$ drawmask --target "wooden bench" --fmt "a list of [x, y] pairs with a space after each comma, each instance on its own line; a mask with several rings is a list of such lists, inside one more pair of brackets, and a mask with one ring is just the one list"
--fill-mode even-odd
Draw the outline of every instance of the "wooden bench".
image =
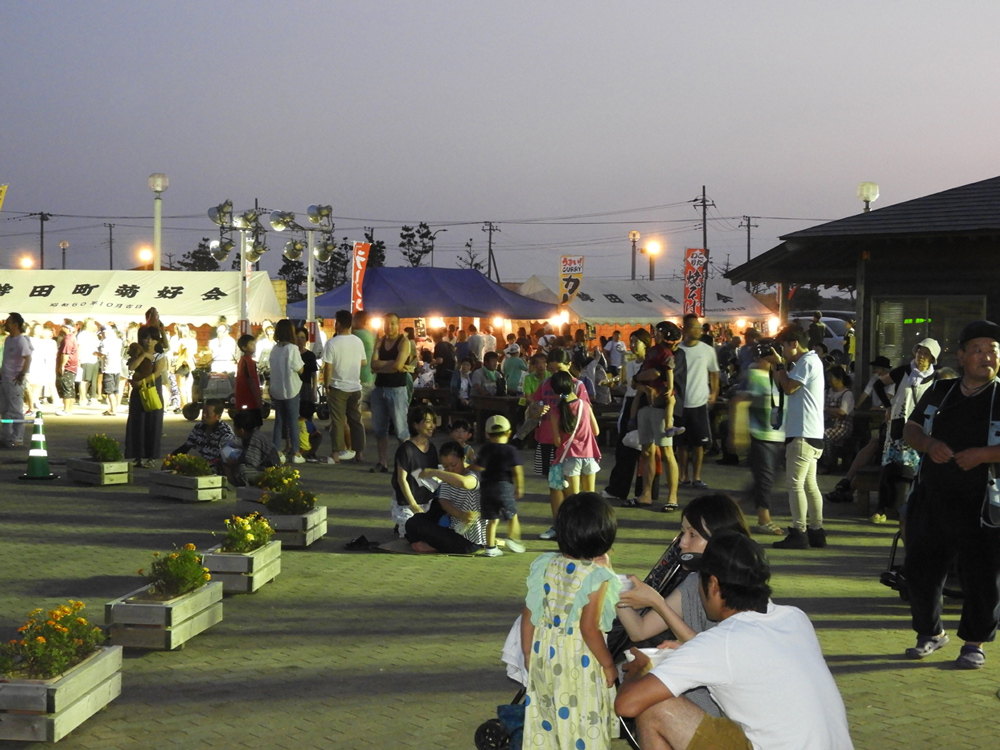
[[877, 493], [879, 489], [881, 469], [881, 465], [870, 465], [862, 468], [856, 473], [852, 483], [854, 490], [858, 509], [863, 517], [869, 517], [871, 509], [870, 502], [870, 494], [873, 492]]

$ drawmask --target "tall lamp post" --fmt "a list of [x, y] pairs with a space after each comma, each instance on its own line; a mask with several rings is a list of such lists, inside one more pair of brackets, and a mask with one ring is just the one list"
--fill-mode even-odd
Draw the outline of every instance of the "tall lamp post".
[[66, 270], [66, 251], [69, 247], [70, 243], [64, 240], [59, 243], [59, 246], [62, 252], [62, 270]]
[[154, 237], [153, 260], [153, 269], [157, 271], [161, 271], [161, 255], [162, 249], [161, 244], [162, 222], [162, 200], [161, 195], [168, 187], [169, 181], [166, 175], [162, 173], [152, 173], [148, 179], [148, 185], [155, 195], [154, 202]]
[[858, 198], [864, 202], [864, 212], [870, 212], [870, 204], [879, 198], [879, 189], [877, 184], [873, 182], [863, 182], [858, 185], [857, 194]]
[[631, 242], [632, 249], [631, 256], [631, 280], [636, 281], [636, 265], [637, 243], [640, 238], [640, 233], [633, 229], [629, 234], [629, 239]]
[[228, 200], [207, 210], [208, 217], [220, 227], [220, 240], [210, 243], [210, 251], [217, 262], [225, 262], [236, 244], [226, 235], [236, 230], [240, 230], [240, 334], [250, 333], [249, 308], [249, 293], [250, 269], [268, 249], [262, 238], [265, 230], [259, 221], [257, 210], [248, 210], [234, 217], [232, 201]]
[[655, 281], [655, 257], [662, 251], [658, 242], [648, 242], [646, 247], [642, 248], [641, 252], [648, 255], [649, 259], [649, 271], [650, 281]]

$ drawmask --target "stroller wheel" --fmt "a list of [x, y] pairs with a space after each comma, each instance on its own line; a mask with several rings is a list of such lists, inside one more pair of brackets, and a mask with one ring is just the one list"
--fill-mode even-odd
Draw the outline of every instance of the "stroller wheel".
[[196, 402], [190, 402], [185, 405], [182, 411], [184, 418], [189, 421], [193, 421], [197, 419], [201, 412], [201, 404]]
[[490, 719], [479, 726], [475, 734], [475, 745], [478, 750], [507, 750], [510, 745], [510, 737], [508, 732], [499, 719]]

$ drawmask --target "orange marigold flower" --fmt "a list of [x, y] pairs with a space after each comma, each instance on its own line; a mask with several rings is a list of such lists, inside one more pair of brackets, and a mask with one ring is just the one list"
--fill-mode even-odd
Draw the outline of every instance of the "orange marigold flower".
[[18, 628], [17, 632], [24, 632], [29, 628], [29, 624], [25, 624]]
[[56, 624], [54, 620], [51, 619], [46, 622], [46, 625], [50, 626], [54, 626]]
[[196, 548], [194, 544], [190, 543], [186, 544], [185, 544], [184, 548], [185, 550], [194, 551]]
[[37, 636], [35, 639], [36, 642], [42, 644], [46, 643], [46, 639], [42, 636]]
[[86, 619], [81, 617], [77, 617], [79, 618], [76, 618], [76, 622], [80, 625], [86, 625], [88, 624]]

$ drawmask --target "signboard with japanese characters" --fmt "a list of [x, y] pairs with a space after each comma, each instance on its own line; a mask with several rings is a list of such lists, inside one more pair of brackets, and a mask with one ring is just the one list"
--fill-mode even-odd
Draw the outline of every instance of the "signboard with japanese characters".
[[561, 256], [559, 277], [560, 283], [560, 304], [567, 304], [575, 298], [579, 291], [583, 280], [584, 256]]
[[700, 317], [704, 317], [704, 295], [708, 256], [706, 250], [697, 248], [687, 248], [685, 252], [684, 281], [684, 315], [694, 313]]
[[[234, 323], [240, 318], [240, 272], [28, 270], [10, 270], [0, 276], [0, 312], [20, 312], [26, 319], [52, 320], [94, 318], [101, 320], [141, 320], [146, 310], [156, 307], [165, 323], [181, 322], [194, 324], [213, 323], [222, 315]], [[255, 322], [282, 317], [282, 311], [266, 272], [256, 272], [251, 275], [249, 301], [250, 319]]]
[[363, 282], [370, 251], [370, 243], [354, 242], [351, 268], [352, 314], [363, 310]]

